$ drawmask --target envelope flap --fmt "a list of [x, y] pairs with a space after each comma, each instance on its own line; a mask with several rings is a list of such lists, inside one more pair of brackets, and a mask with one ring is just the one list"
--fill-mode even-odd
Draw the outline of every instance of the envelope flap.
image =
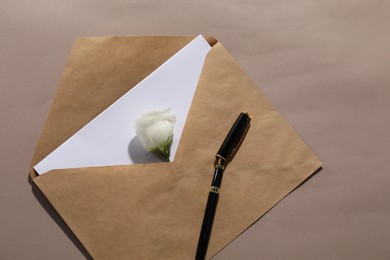
[[[169, 163], [55, 170], [33, 179], [94, 259], [122, 259], [126, 257], [133, 259], [155, 259], [158, 255], [160, 259], [190, 259], [194, 256], [212, 171], [212, 167], [204, 165], [197, 167], [178, 167]], [[274, 169], [258, 168], [254, 165], [244, 166], [236, 164], [229, 166], [229, 172], [225, 178], [208, 253], [210, 258], [245, 230], [300, 183], [305, 178], [300, 167], [288, 168], [288, 174], [274, 174]]]
[[[65, 69], [55, 98], [33, 156], [31, 164], [31, 168], [81, 128], [148, 75], [188, 43], [196, 37], [193, 36], [138, 36], [134, 37], [104, 37], [82, 38], [77, 39]], [[217, 42], [211, 37], [205, 37], [211, 46]], [[32, 169], [29, 174], [33, 179], [37, 176]]]
[[238, 115], [242, 111], [248, 112], [252, 119], [250, 128], [243, 144], [233, 161], [234, 164], [256, 165], [260, 167], [282, 165], [289, 168], [300, 162], [311, 162], [319, 167], [320, 162], [311, 150], [303, 141], [274, 107], [270, 103], [222, 44], [218, 42], [208, 54], [202, 72], [191, 107], [175, 160], [176, 164], [184, 163], [195, 166], [206, 162], [212, 163], [216, 152], [226, 136], [227, 132]]
[[34, 181], [46, 196], [94, 259], [123, 259], [125, 255], [135, 259], [151, 259], [156, 253], [164, 224], [169, 220], [167, 205], [176, 185], [173, 169], [169, 164], [162, 163], [158, 165], [154, 164], [122, 166], [86, 168], [59, 170], [54, 170], [34, 179]]

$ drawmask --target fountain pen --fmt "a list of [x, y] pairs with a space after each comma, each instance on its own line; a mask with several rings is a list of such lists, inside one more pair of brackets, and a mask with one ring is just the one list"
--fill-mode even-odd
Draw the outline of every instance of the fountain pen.
[[215, 169], [209, 193], [199, 238], [195, 260], [205, 260], [211, 233], [219, 197], [219, 193], [225, 168], [234, 156], [238, 149], [249, 127], [251, 119], [247, 113], [241, 112], [226, 137], [216, 155]]

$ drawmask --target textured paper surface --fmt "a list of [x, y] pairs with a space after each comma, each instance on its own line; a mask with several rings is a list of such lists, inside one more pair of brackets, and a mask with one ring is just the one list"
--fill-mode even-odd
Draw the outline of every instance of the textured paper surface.
[[[212, 256], [235, 238], [321, 166], [321, 163], [281, 116], [269, 103], [236, 62], [222, 44], [209, 39], [213, 46], [207, 57], [187, 120], [174, 162], [136, 165], [56, 170], [35, 178], [33, 170], [31, 174], [36, 183], [86, 248], [95, 259], [193, 259], [212, 174], [214, 155], [234, 120], [240, 111], [248, 111], [252, 118], [251, 127], [238, 153], [226, 171], [208, 255]], [[126, 80], [134, 85], [193, 37], [104, 37], [102, 38], [78, 39], [74, 48], [33, 159], [32, 165], [49, 153], [111, 103], [127, 89], [112, 89], [112, 83], [104, 77], [111, 74], [110, 81]], [[98, 65], [88, 57], [93, 52], [104, 64]], [[115, 65], [116, 74], [109, 70], [107, 65]], [[153, 46], [156, 55], [152, 57], [149, 52]], [[94, 102], [84, 101], [87, 96]], [[90, 84], [102, 80], [101, 84]]]

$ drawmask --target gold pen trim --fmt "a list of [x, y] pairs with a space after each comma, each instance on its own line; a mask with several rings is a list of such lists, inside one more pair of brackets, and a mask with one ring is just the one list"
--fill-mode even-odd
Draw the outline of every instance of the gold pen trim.
[[215, 193], [217, 193], [218, 195], [220, 188], [215, 186], [211, 186], [210, 192]]

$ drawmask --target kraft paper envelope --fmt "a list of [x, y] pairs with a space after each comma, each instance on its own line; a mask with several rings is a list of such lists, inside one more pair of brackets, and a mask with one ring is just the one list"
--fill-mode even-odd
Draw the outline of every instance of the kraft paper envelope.
[[[170, 163], [159, 163], [90, 167], [52, 170], [38, 177], [32, 168], [29, 175], [88, 251], [94, 259], [194, 259], [197, 242], [213, 171], [214, 156], [235, 119], [242, 110], [251, 114], [251, 126], [244, 141], [234, 159], [226, 169], [207, 257], [213, 256], [263, 215], [280, 200], [321, 167], [321, 163], [294, 131], [262, 94], [221, 43], [211, 37], [206, 37], [212, 48], [205, 61], [174, 161]], [[194, 37], [156, 37], [111, 37], [81, 38], [76, 41], [31, 163], [31, 168], [53, 151], [75, 133], [192, 40]]]

